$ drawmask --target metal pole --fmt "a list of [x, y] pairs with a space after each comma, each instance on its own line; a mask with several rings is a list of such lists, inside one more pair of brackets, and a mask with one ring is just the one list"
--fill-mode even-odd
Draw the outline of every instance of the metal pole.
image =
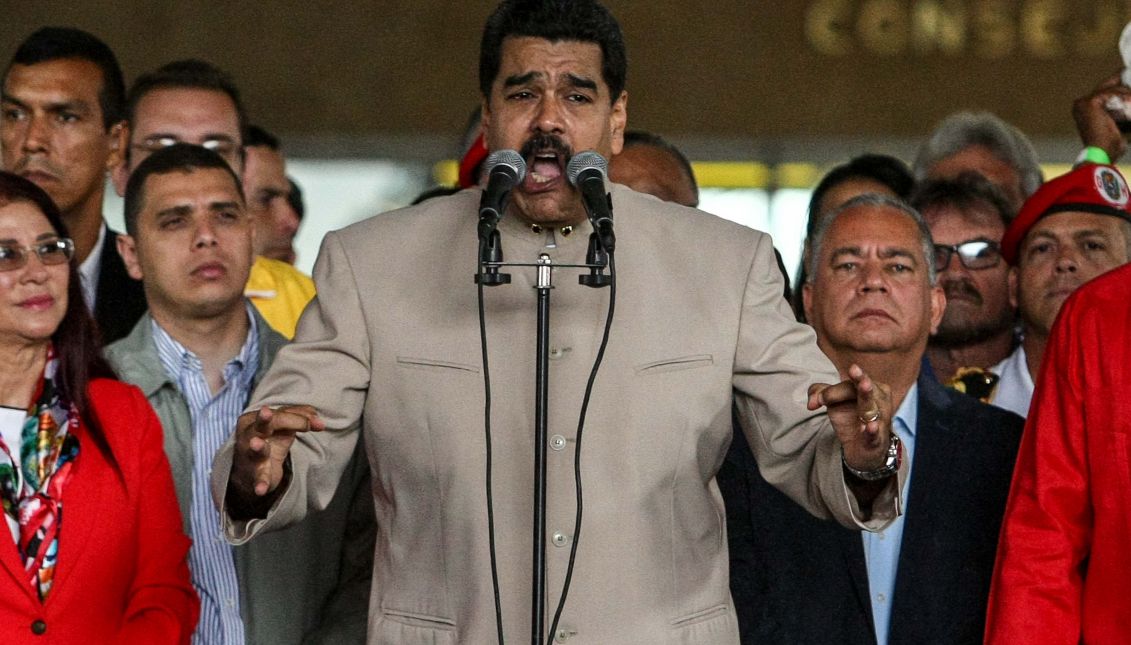
[[550, 256], [541, 253], [538, 259], [536, 288], [537, 292], [537, 343], [534, 452], [535, 478], [533, 529], [534, 533], [532, 615], [532, 642], [536, 645], [541, 645], [545, 642], [546, 578], [546, 519], [548, 404], [550, 290], [552, 286], [552, 270]]

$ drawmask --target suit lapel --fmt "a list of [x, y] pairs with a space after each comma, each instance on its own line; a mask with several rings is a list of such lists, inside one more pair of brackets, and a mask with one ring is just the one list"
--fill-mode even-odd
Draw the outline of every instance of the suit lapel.
[[924, 576], [932, 575], [920, 571], [934, 565], [938, 555], [934, 550], [935, 538], [934, 533], [940, 520], [937, 516], [938, 503], [945, 498], [951, 485], [949, 480], [952, 470], [947, 461], [952, 457], [945, 446], [948, 433], [960, 432], [957, 428], [948, 426], [944, 421], [949, 403], [939, 384], [932, 377], [920, 375], [919, 381], [919, 400], [913, 469], [913, 482], [908, 501], [895, 584], [891, 620], [891, 642], [899, 642], [896, 637], [901, 625], [908, 626], [921, 622], [920, 608], [909, 602], [916, 594], [915, 584], [923, 585]]
[[106, 227], [104, 241], [99, 261], [99, 270], [95, 300], [95, 317], [103, 337], [103, 343], [108, 344], [126, 336], [139, 318], [148, 309], [141, 282], [130, 277], [117, 250], [117, 241], [118, 233]]
[[18, 550], [5, 522], [0, 528], [8, 537], [0, 537], [0, 566], [8, 572], [16, 582], [16, 586], [21, 589], [33, 601], [38, 603], [38, 599], [29, 581], [29, 576], [20, 559]]
[[[122, 503], [121, 496], [109, 493], [116, 485], [117, 469], [109, 463], [88, 433], [85, 424], [80, 424], [80, 451], [75, 463], [73, 476], [63, 493], [63, 517], [59, 532], [59, 553], [53, 589], [63, 585], [82, 559], [84, 551], [89, 546], [92, 529], [100, 522], [107, 522], [109, 505]], [[119, 454], [111, 436], [107, 436], [112, 450]], [[48, 602], [56, 595], [54, 591], [48, 597]]]
[[867, 617], [867, 625], [872, 626], [872, 612], [866, 560], [863, 545], [862, 534], [858, 531], [850, 531], [842, 530], [837, 533], [845, 563], [851, 577], [858, 602]]

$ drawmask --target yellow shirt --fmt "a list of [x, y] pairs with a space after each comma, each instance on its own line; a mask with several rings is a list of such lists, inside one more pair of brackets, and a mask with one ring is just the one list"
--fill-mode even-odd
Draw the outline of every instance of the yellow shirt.
[[312, 279], [288, 263], [259, 256], [252, 265], [248, 281], [245, 287], [245, 293], [271, 327], [287, 338], [293, 338], [298, 320], [306, 306], [315, 295], [315, 287]]

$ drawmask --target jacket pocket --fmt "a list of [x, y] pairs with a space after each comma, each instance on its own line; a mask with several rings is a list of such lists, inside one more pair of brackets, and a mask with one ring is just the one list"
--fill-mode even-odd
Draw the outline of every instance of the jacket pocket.
[[414, 357], [397, 356], [396, 361], [398, 366], [410, 369], [431, 370], [442, 371], [453, 370], [471, 373], [479, 373], [480, 369], [477, 366], [433, 359]]
[[372, 625], [368, 641], [382, 645], [455, 645], [457, 632], [454, 621], [439, 617], [383, 608]]
[[691, 613], [673, 620], [671, 624], [673, 629], [671, 643], [693, 645], [702, 645], [714, 643], [727, 643], [736, 642], [738, 638], [736, 617], [727, 605], [718, 605], [713, 607]]
[[635, 366], [636, 375], [642, 376], [707, 367], [713, 364], [713, 356], [708, 354], [702, 354], [664, 359]]

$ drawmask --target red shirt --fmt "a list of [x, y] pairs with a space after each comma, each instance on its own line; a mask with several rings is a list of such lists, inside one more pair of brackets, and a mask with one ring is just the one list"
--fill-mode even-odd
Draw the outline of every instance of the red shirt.
[[1131, 643], [1131, 269], [1131, 264], [1103, 275], [1078, 290], [1062, 308], [1047, 347], [1019, 453], [1002, 532], [990, 600], [986, 633], [988, 644], [1100, 644]]

